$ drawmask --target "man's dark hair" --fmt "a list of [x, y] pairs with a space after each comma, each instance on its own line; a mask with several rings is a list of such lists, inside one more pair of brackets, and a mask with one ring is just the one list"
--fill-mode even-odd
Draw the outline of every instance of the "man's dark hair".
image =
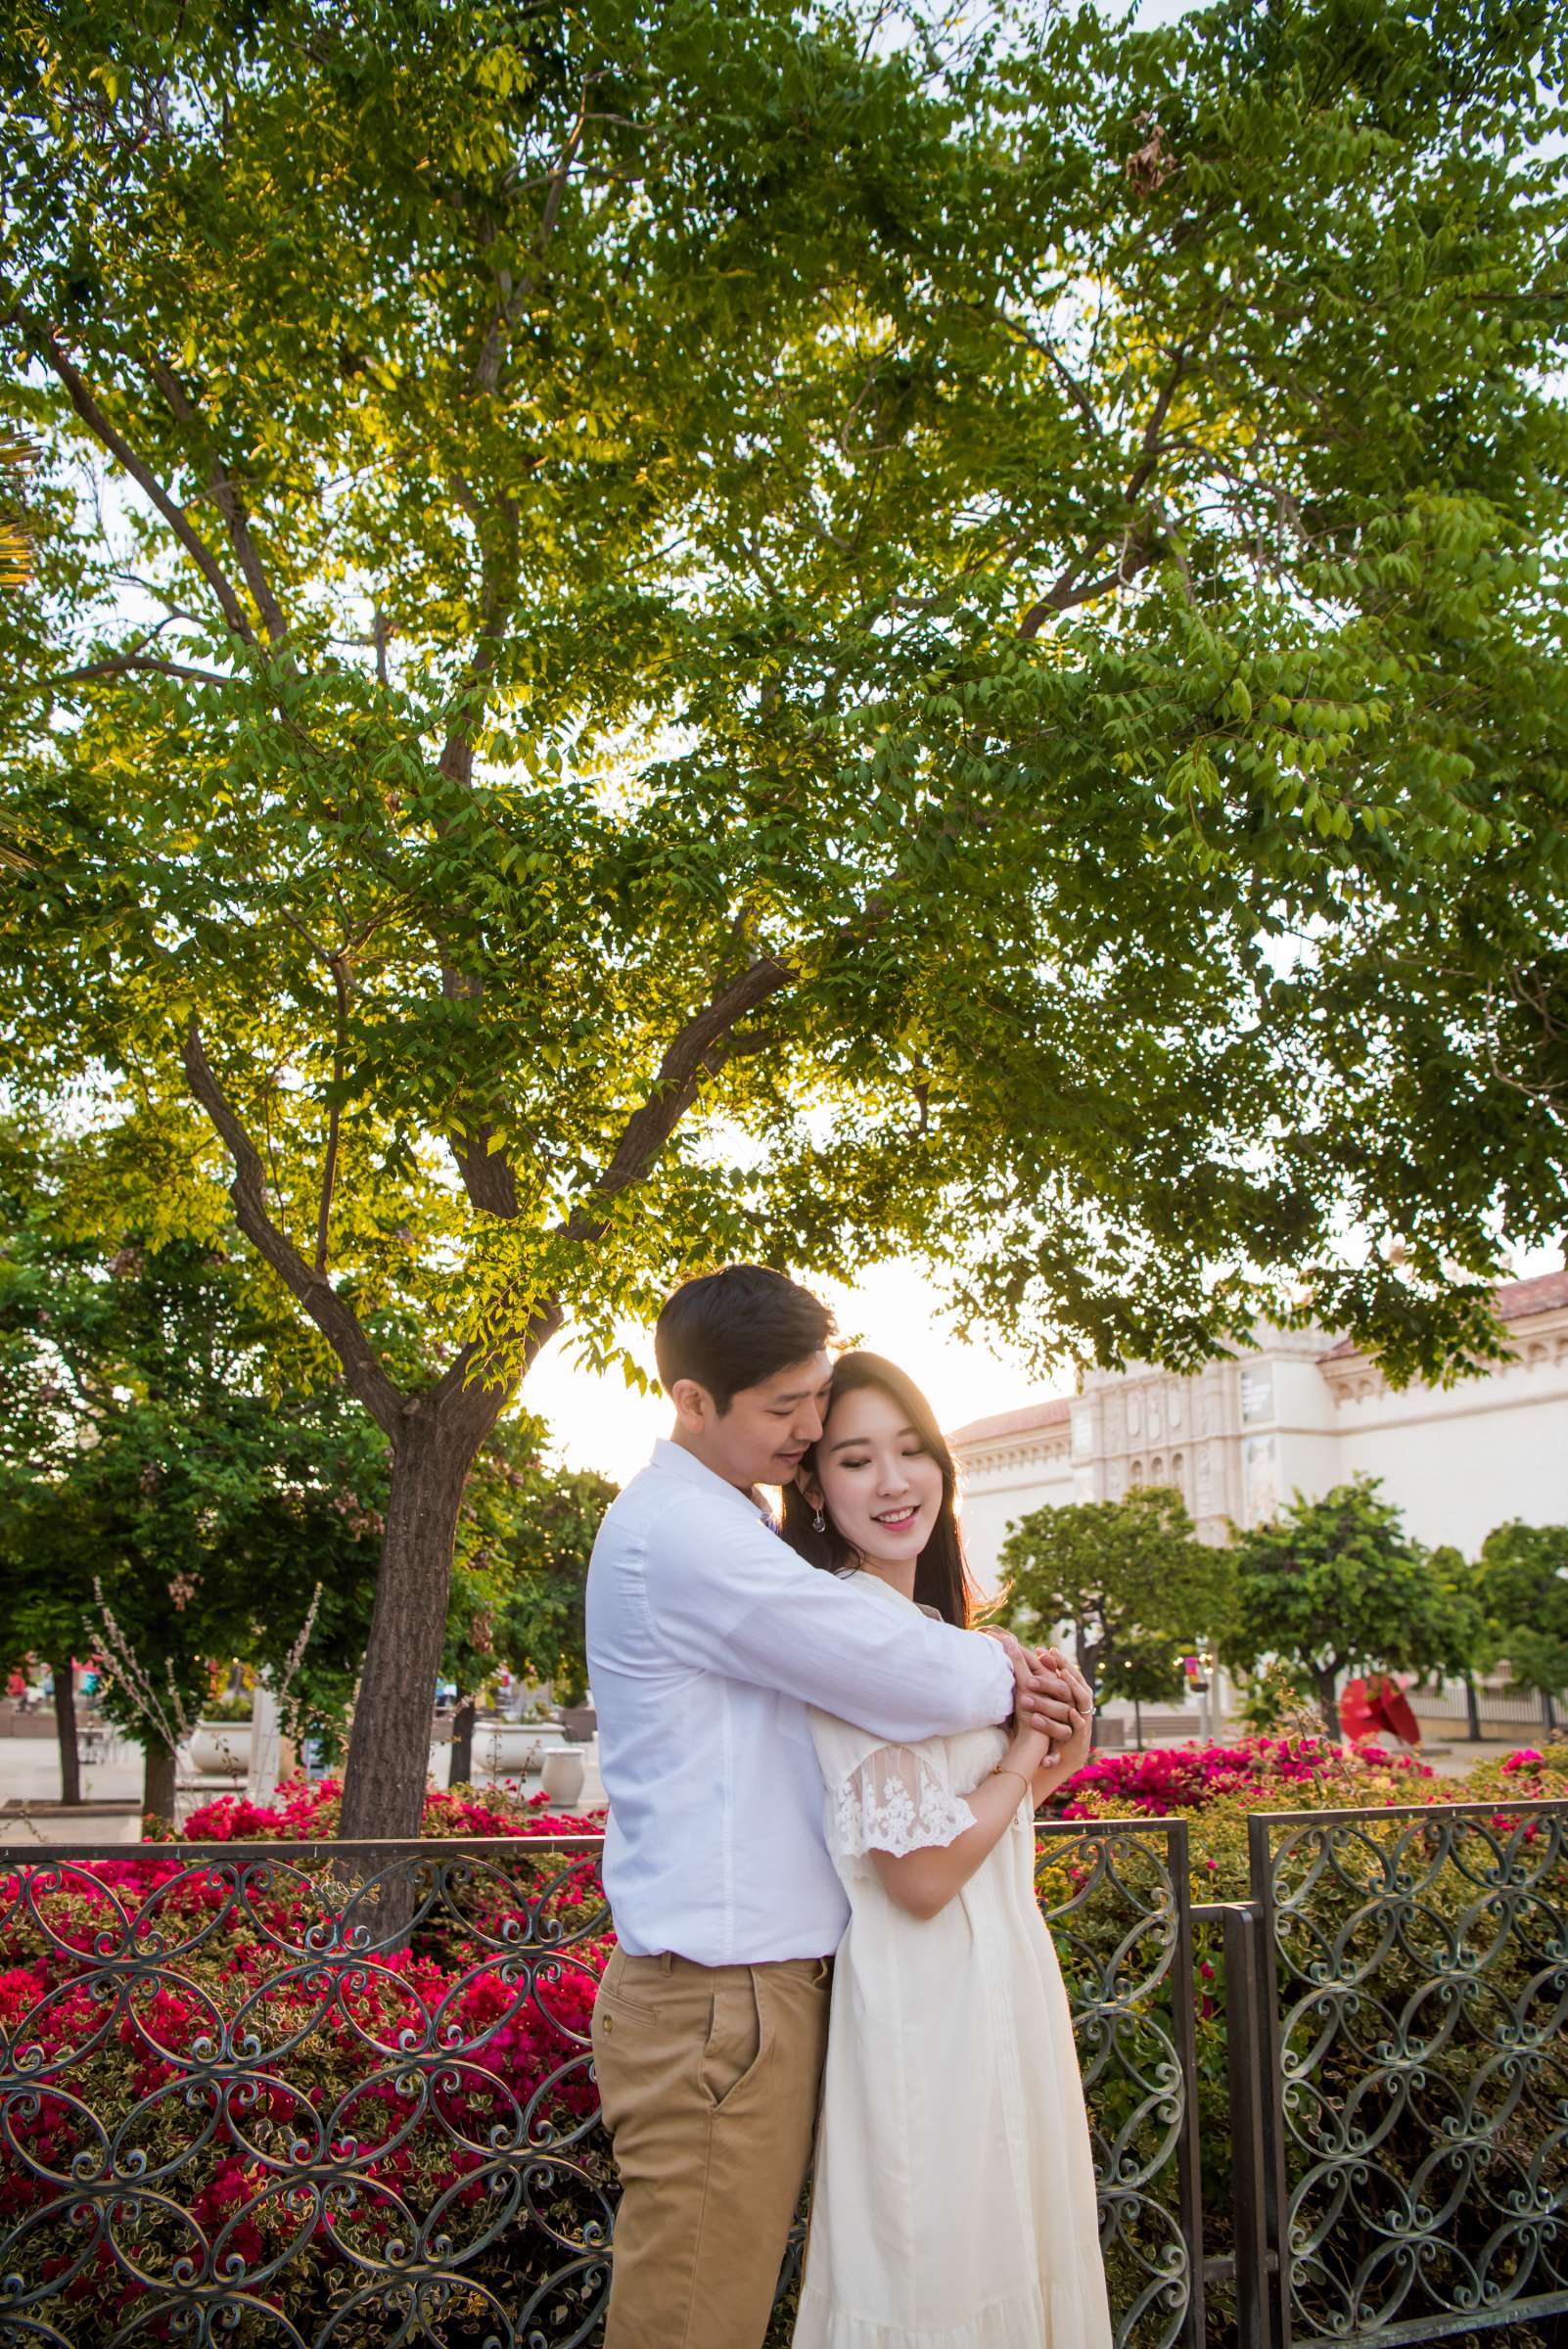
[[736, 1393], [820, 1352], [835, 1329], [834, 1315], [815, 1296], [782, 1274], [763, 1267], [741, 1263], [688, 1281], [675, 1290], [663, 1308], [656, 1326], [655, 1348], [660, 1379], [668, 1393], [681, 1378], [694, 1380], [710, 1393], [720, 1415], [726, 1412]]

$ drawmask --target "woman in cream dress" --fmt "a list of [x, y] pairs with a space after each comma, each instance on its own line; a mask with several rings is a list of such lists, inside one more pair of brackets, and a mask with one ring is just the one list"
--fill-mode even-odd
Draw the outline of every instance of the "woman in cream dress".
[[[826, 1790], [825, 1833], [853, 1911], [836, 1958], [809, 2237], [793, 2349], [1112, 2349], [1089, 2139], [1068, 2000], [1035, 1892], [1033, 1809], [1045, 1792], [1087, 1758], [1091, 1703], [1081, 1680], [1082, 1713], [1066, 1748], [998, 1727], [897, 1747], [818, 1711], [809, 1716]], [[818, 1565], [862, 1576], [894, 1609], [918, 1604], [964, 1624], [972, 1603], [953, 1508], [955, 1468], [927, 1404], [900, 1371], [871, 1355], [848, 1355], [838, 1364], [823, 1435], [785, 1502], [785, 1535]]]

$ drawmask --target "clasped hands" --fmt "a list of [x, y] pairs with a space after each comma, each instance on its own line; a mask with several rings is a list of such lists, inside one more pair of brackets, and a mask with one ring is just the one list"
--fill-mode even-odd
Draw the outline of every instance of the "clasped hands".
[[987, 1626], [984, 1633], [1000, 1643], [1013, 1670], [1015, 1681], [1015, 1724], [1019, 1734], [1032, 1733], [1049, 1742], [1040, 1749], [1043, 1761], [1067, 1760], [1067, 1748], [1072, 1750], [1074, 1768], [1087, 1758], [1092, 1736], [1093, 1698], [1087, 1681], [1057, 1647], [1031, 1649], [1001, 1627]]

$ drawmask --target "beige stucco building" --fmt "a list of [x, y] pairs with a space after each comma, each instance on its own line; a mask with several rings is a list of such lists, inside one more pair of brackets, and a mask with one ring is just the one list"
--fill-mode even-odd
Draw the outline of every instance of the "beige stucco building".
[[1451, 1543], [1472, 1557], [1490, 1529], [1512, 1516], [1540, 1524], [1568, 1521], [1568, 1268], [1503, 1286], [1496, 1301], [1512, 1344], [1510, 1359], [1446, 1390], [1415, 1384], [1395, 1391], [1360, 1350], [1314, 1332], [1260, 1331], [1257, 1350], [1184, 1377], [1146, 1369], [1085, 1374], [1076, 1397], [1052, 1399], [961, 1427], [950, 1436], [964, 1483], [963, 1517], [972, 1563], [984, 1586], [993, 1587], [1007, 1524], [1044, 1503], [1116, 1498], [1140, 1482], [1177, 1487], [1204, 1538], [1223, 1541], [1228, 1523], [1254, 1524], [1298, 1491], [1313, 1497], [1361, 1472], [1378, 1478], [1414, 1536], [1426, 1543]]

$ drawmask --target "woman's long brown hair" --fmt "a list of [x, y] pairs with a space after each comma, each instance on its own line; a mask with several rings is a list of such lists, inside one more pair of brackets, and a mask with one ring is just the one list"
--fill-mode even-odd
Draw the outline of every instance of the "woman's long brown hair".
[[[847, 1353], [836, 1361], [823, 1427], [844, 1396], [872, 1387], [886, 1396], [942, 1472], [943, 1497], [936, 1524], [916, 1563], [914, 1600], [959, 1628], [969, 1628], [982, 1610], [983, 1598], [969, 1573], [956, 1513], [957, 1467], [930, 1405], [906, 1373], [886, 1359], [864, 1351]], [[811, 1565], [840, 1574], [853, 1571], [861, 1562], [824, 1506], [825, 1531], [814, 1530], [814, 1511], [795, 1483], [783, 1491], [783, 1537]], [[801, 1465], [815, 1477], [816, 1453], [814, 1446]]]

